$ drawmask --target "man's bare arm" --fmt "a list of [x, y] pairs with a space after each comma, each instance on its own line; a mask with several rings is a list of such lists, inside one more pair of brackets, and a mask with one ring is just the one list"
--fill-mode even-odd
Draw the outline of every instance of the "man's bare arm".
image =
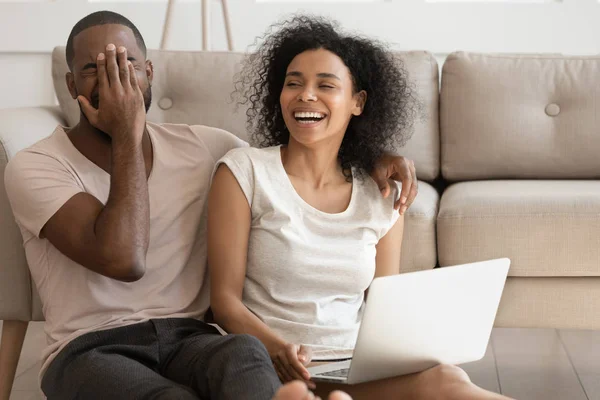
[[142, 149], [142, 139], [145, 127], [145, 111], [143, 97], [132, 66], [127, 60], [127, 51], [120, 48], [117, 56], [115, 47], [108, 45], [106, 55], [100, 54], [97, 61], [100, 96], [100, 105], [96, 111], [84, 97], [78, 97], [83, 111], [92, 125], [109, 134], [112, 139], [110, 190], [106, 206], [88, 193], [79, 193], [66, 202], [48, 221], [41, 232], [58, 250], [81, 265], [97, 273], [122, 281], [134, 281], [140, 279], [145, 271], [145, 262], [149, 239], [149, 201], [144, 157]]

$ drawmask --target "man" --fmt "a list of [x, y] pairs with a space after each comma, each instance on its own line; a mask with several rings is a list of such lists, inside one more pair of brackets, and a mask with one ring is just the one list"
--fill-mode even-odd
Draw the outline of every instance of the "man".
[[[6, 168], [5, 185], [21, 232], [31, 273], [40, 294], [50, 343], [44, 353], [40, 384], [48, 399], [270, 399], [281, 386], [264, 346], [255, 338], [245, 335], [221, 336], [215, 328], [201, 321], [210, 304], [206, 272], [205, 203], [215, 162], [231, 149], [248, 145], [225, 131], [207, 127], [148, 123], [145, 116], [151, 102], [152, 63], [146, 59], [146, 49], [142, 36], [131, 22], [119, 14], [105, 11], [89, 15], [76, 24], [68, 39], [66, 55], [70, 71], [65, 77], [71, 94], [81, 104], [80, 122], [72, 129], [57, 127], [52, 135], [16, 155]], [[413, 164], [402, 158], [387, 158], [377, 176], [403, 176], [403, 213], [416, 194]], [[293, 386], [278, 395], [280, 400], [295, 390]], [[388, 185], [384, 177], [380, 187]]]

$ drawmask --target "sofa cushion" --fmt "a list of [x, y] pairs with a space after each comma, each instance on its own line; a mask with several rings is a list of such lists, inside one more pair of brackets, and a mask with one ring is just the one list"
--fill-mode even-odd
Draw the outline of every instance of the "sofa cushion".
[[432, 54], [422, 51], [398, 52], [408, 72], [409, 77], [417, 92], [419, 99], [423, 106], [422, 118], [417, 119], [413, 135], [403, 148], [397, 149], [397, 153], [408, 157], [414, 160], [419, 179], [431, 181], [439, 176], [440, 168], [439, 110], [439, 67], [436, 60]]
[[[193, 52], [148, 50], [148, 59], [153, 61], [155, 75], [152, 88], [153, 104], [148, 113], [148, 120], [155, 122], [160, 122], [208, 125], [229, 131], [248, 141], [245, 126], [245, 107], [237, 107], [231, 97], [234, 87], [234, 79], [244, 55], [240, 53], [218, 52]], [[405, 63], [406, 68], [424, 106], [424, 118], [417, 121], [414, 134], [404, 148], [399, 148], [397, 152], [414, 160], [419, 179], [432, 180], [439, 175], [438, 82], [438, 66], [432, 54], [423, 51], [397, 53]], [[53, 50], [52, 61], [52, 72], [56, 94], [69, 126], [75, 125], [79, 118], [79, 109], [76, 101], [71, 98], [65, 82], [65, 75], [68, 69], [65, 59], [65, 47], [58, 47]]]
[[600, 177], [598, 118], [600, 114], [600, 85], [596, 84], [600, 79], [600, 57], [571, 57], [556, 55], [490, 55], [459, 52], [450, 55], [443, 66], [441, 90], [440, 121], [442, 152], [442, 174], [447, 180], [461, 180], [503, 178], [543, 178], [554, 179], [571, 178], [580, 179]]
[[587, 276], [600, 276], [600, 181], [482, 181], [478, 182], [465, 182], [452, 185], [442, 195], [437, 223], [439, 261], [441, 266], [445, 266], [508, 256], [512, 261], [509, 276], [532, 276], [543, 277], [562, 276], [566, 277]]
[[537, 277], [508, 277], [494, 325], [498, 327], [523, 328], [585, 329], [599, 330], [600, 326], [600, 277], [551, 277], [545, 278]]
[[413, 204], [407, 211], [405, 215], [405, 225], [402, 245], [400, 270], [402, 273], [435, 268], [437, 262], [436, 239], [436, 219], [439, 203], [439, 196], [436, 190], [430, 185], [424, 182], [419, 182], [419, 192]]
[[[243, 56], [239, 53], [213, 52], [209, 53], [148, 50], [148, 59], [153, 61], [154, 69], [154, 77], [152, 85], [153, 103], [148, 113], [148, 120], [159, 123], [201, 124], [220, 128], [233, 133], [244, 140], [248, 140], [245, 127], [246, 116], [243, 108], [236, 109], [230, 96], [234, 89], [233, 82]], [[61, 107], [70, 126], [74, 126], [79, 120], [79, 108], [77, 102], [72, 99], [65, 82], [65, 75], [68, 71], [64, 47], [56, 47], [52, 55], [52, 71], [55, 91]]]

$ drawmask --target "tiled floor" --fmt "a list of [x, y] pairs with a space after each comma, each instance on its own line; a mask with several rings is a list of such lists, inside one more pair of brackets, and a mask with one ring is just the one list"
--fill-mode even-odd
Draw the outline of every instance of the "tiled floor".
[[[498, 329], [494, 330], [486, 355], [482, 360], [462, 366], [469, 374], [475, 383], [489, 390], [500, 392], [513, 398], [527, 400], [600, 400], [600, 331], [583, 331], [536, 329]], [[37, 376], [40, 366], [38, 358], [45, 341], [41, 323], [31, 323], [29, 329], [19, 366], [11, 400], [36, 400], [42, 398], [37, 389]]]

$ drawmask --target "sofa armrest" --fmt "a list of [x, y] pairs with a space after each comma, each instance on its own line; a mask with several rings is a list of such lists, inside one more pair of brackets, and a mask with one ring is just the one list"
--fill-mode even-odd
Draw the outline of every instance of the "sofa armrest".
[[30, 108], [0, 109], [0, 320], [19, 320], [28, 321], [32, 319], [32, 296], [35, 289], [32, 284], [24, 254], [21, 234], [15, 222], [7, 197], [4, 185], [4, 173], [7, 162], [19, 151], [50, 135], [56, 127], [64, 122], [58, 107], [36, 107]]
[[20, 150], [30, 146], [40, 140], [48, 136], [53, 132], [57, 125], [64, 125], [65, 121], [58, 106], [54, 107], [38, 107], [24, 108], [0, 109], [0, 149], [9, 159]]

